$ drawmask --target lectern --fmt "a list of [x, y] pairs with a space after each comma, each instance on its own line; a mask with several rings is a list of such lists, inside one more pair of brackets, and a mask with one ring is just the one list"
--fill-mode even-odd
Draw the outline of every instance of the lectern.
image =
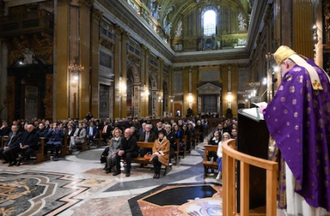
[[[249, 109], [240, 109], [238, 112], [238, 127], [237, 150], [240, 152], [256, 157], [264, 159], [268, 159], [269, 145], [269, 133], [265, 121], [263, 120], [263, 116], [258, 114], [257, 108], [253, 108]], [[250, 166], [250, 179], [244, 179], [244, 181], [249, 181], [250, 185], [249, 196], [250, 204], [249, 202], [250, 209], [256, 208], [261, 206], [265, 206], [266, 202], [266, 171], [260, 168]], [[240, 167], [238, 163], [238, 169], [237, 198], [238, 196], [237, 211], [239, 214], [240, 210]]]

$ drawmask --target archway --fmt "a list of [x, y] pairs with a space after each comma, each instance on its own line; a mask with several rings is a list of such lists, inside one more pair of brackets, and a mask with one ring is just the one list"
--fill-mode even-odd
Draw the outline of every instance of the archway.
[[45, 118], [46, 114], [46, 109], [51, 109], [47, 111], [52, 113], [52, 107], [46, 107], [46, 101], [53, 99], [49, 98], [53, 91], [51, 81], [51, 85], [46, 84], [46, 77], [47, 73], [52, 74], [52, 65], [45, 65], [41, 59], [37, 58], [31, 50], [26, 49], [22, 53], [22, 57], [15, 59], [8, 69], [8, 75], [6, 103], [8, 111], [8, 119], [22, 119]]

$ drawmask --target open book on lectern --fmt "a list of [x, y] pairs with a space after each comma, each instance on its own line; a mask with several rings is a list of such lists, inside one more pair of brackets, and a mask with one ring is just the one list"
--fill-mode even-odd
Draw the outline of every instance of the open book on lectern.
[[245, 115], [258, 121], [263, 120], [264, 120], [264, 118], [263, 113], [260, 113], [259, 111], [259, 107], [267, 107], [267, 103], [265, 102], [260, 102], [258, 103], [253, 103], [256, 107], [246, 109], [242, 109], [242, 114], [246, 114]]

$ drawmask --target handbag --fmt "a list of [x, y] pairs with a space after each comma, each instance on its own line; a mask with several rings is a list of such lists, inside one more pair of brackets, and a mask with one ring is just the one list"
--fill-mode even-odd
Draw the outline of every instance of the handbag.
[[145, 160], [150, 160], [152, 156], [153, 155], [149, 152], [145, 154], [144, 157]]

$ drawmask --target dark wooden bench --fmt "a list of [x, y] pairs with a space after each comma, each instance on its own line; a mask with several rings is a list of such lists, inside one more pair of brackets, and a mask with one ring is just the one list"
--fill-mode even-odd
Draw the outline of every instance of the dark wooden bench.
[[183, 148], [179, 149], [180, 154], [182, 154], [183, 158], [186, 156], [187, 152], [187, 135], [184, 135], [182, 141], [182, 147]]
[[85, 136], [84, 141], [83, 143], [76, 143], [75, 146], [80, 148], [82, 150], [80, 151], [85, 151], [89, 149], [88, 145], [87, 144], [87, 136]]
[[[36, 158], [34, 163], [38, 163], [49, 160], [50, 159], [48, 155], [48, 157], [44, 157], [44, 150], [45, 142], [45, 138], [41, 137], [39, 138], [40, 140], [39, 145], [40, 143], [39, 149], [34, 152], [33, 152], [31, 156]], [[2, 139], [2, 146], [4, 145], [5, 141], [9, 140], [8, 139], [8, 136], [3, 136]]]
[[208, 158], [209, 152], [217, 152], [218, 146], [219, 145], [205, 145], [204, 148], [204, 158], [203, 162], [204, 170], [204, 179], [206, 178], [209, 172], [207, 171], [210, 169], [218, 169], [218, 165], [216, 161], [209, 161]]
[[[47, 140], [46, 138], [42, 137], [40, 137], [39, 140], [39, 149], [33, 153], [32, 154], [32, 155], [30, 156], [35, 157], [35, 163], [38, 163], [49, 160], [50, 158], [49, 156], [45, 157], [44, 154], [45, 145]], [[67, 135], [66, 135], [63, 137], [62, 144], [60, 152], [61, 150], [61, 156], [64, 157], [67, 155], [68, 149]], [[8, 136], [3, 136], [2, 139], [1, 145], [3, 146], [5, 141], [9, 140], [8, 139]]]
[[[144, 157], [139, 156], [135, 158], [132, 158], [132, 162], [143, 164], [153, 164], [153, 162], [145, 159]], [[153, 142], [137, 142], [138, 149], [139, 148], [150, 148], [152, 149], [154, 144]], [[169, 167], [164, 165], [165, 167], [164, 176], [166, 175], [168, 170], [169, 170]], [[163, 164], [162, 165], [163, 167]]]
[[4, 135], [6, 136], [2, 136], [1, 139], [1, 148], [5, 147], [4, 146], [5, 141], [7, 141], [8, 137], [8, 135]]

